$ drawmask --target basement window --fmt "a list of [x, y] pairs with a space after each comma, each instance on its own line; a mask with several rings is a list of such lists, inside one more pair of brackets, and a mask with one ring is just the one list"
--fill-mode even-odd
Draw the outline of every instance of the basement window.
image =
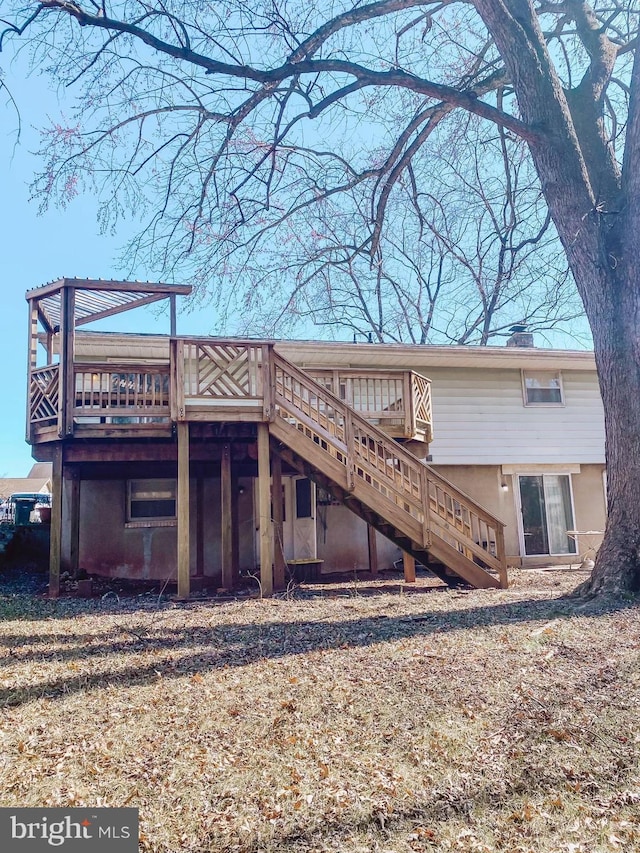
[[127, 526], [131, 527], [142, 526], [159, 526], [175, 524], [176, 520], [176, 481], [172, 479], [137, 479], [127, 481]]
[[560, 372], [544, 371], [532, 371], [524, 370], [523, 375], [523, 390], [525, 406], [560, 406], [564, 405], [562, 377]]

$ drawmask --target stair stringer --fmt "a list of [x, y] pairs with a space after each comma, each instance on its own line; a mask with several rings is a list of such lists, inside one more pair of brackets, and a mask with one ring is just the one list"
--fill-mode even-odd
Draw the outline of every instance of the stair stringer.
[[[404, 551], [410, 554], [449, 586], [455, 587], [465, 583], [477, 588], [500, 588], [500, 580], [485, 570], [437, 536], [432, 536], [429, 548], [424, 548], [368, 504], [361, 494], [362, 486], [356, 483], [352, 490], [345, 482], [339, 484], [340, 466], [331, 471], [323, 471], [324, 465], [320, 466], [316, 462], [325, 462], [326, 457], [318, 453], [311, 462], [313, 442], [309, 440], [309, 452], [303, 456], [290, 447], [285, 434], [288, 430], [277, 423], [272, 425], [272, 450], [297, 471], [328, 491], [352, 512], [369, 524]], [[301, 437], [298, 430], [292, 429], [296, 432], [295, 443], [299, 445]]]

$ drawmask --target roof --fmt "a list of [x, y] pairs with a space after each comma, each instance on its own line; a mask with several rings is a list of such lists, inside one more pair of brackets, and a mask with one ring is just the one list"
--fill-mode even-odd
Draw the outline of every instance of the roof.
[[0, 478], [0, 498], [7, 498], [11, 495], [17, 493], [49, 493], [50, 478], [30, 478]]
[[52, 462], [35, 462], [32, 466], [27, 477], [30, 479], [50, 479], [52, 476]]
[[61, 325], [62, 292], [66, 289], [74, 290], [74, 317], [76, 326], [95, 321], [137, 307], [155, 302], [176, 295], [189, 295], [192, 290], [191, 285], [179, 285], [162, 283], [119, 281], [96, 279], [62, 278], [26, 292], [26, 299], [36, 304], [40, 321], [48, 331], [56, 331]]

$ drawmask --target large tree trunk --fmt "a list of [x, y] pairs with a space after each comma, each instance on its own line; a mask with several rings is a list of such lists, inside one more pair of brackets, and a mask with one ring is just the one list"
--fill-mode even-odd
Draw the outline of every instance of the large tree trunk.
[[593, 332], [596, 361], [605, 415], [608, 515], [605, 538], [597, 556], [595, 567], [590, 580], [579, 589], [583, 593], [640, 592], [640, 288], [635, 284], [638, 265], [628, 248], [626, 260], [614, 285], [609, 288], [609, 298], [596, 315], [589, 317]]

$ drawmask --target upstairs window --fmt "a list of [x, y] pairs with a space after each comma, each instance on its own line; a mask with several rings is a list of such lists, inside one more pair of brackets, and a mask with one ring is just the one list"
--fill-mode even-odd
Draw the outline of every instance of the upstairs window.
[[531, 371], [525, 370], [523, 374], [523, 382], [524, 402], [525, 406], [545, 405], [550, 406], [564, 406], [562, 379], [560, 372], [546, 371]]

